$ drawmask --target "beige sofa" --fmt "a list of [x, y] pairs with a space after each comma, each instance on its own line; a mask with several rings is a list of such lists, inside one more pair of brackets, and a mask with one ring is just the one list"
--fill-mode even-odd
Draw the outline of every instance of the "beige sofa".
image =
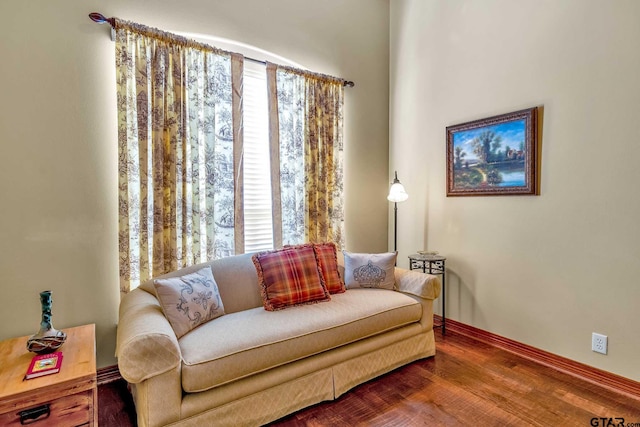
[[[396, 268], [395, 275], [397, 291], [378, 289], [352, 289], [331, 296], [331, 301], [288, 308], [280, 311], [267, 311], [263, 309], [257, 274], [249, 253], [209, 262], [219, 288], [226, 314], [200, 326], [177, 339], [156, 298], [153, 284], [149, 282], [126, 295], [121, 301], [117, 338], [117, 354], [120, 373], [131, 384], [139, 426], [182, 425], [262, 425], [320, 401], [333, 400], [355, 386], [410, 362], [435, 354], [432, 304], [441, 291], [438, 277]], [[206, 263], [162, 276], [171, 277], [198, 270]]]

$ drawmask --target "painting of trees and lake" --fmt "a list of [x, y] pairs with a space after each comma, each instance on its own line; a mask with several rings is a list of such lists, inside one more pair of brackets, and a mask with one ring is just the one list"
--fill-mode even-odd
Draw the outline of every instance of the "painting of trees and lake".
[[536, 176], [537, 162], [537, 108], [534, 108], [454, 126], [447, 127], [447, 195], [482, 195], [537, 194]]

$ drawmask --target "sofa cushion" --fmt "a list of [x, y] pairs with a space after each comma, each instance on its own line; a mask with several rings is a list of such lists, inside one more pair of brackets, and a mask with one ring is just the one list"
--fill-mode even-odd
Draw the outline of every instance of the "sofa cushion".
[[178, 338], [200, 325], [225, 314], [223, 304], [219, 294], [217, 285], [212, 274], [211, 268], [207, 266], [195, 272], [176, 277], [153, 280], [157, 296], [161, 304], [162, 309]]
[[415, 299], [402, 293], [376, 289], [356, 289], [332, 296], [332, 301], [325, 304], [299, 306], [280, 311], [266, 311], [260, 308], [225, 315], [190, 332], [179, 340], [182, 356], [182, 384], [185, 392], [196, 392], [205, 390], [300, 359], [419, 321], [422, 314], [422, 307]]
[[291, 306], [306, 304], [322, 301], [328, 301], [330, 297], [324, 283], [324, 279], [320, 271], [313, 248], [308, 246], [288, 248], [256, 254], [252, 258], [258, 277], [258, 282], [262, 292], [264, 308], [269, 311], [279, 310]]
[[355, 253], [343, 251], [344, 256], [345, 274], [345, 281], [347, 289], [358, 288], [371, 288], [394, 289], [395, 282], [394, 271], [397, 253], [380, 253], [376, 254], [360, 253]]

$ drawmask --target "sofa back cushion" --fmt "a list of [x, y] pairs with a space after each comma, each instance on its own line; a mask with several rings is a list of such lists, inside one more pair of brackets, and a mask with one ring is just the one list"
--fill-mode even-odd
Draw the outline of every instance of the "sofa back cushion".
[[[225, 313], [232, 313], [263, 306], [256, 272], [252, 259], [252, 253], [227, 257], [187, 267], [154, 278], [161, 279], [172, 277], [177, 277], [200, 270], [204, 267], [209, 266], [216, 282], [224, 305]], [[146, 291], [157, 296], [152, 279], [139, 286]]]
[[228, 313], [237, 312], [262, 306], [262, 300], [260, 290], [258, 286], [258, 279], [252, 259], [253, 253], [227, 257], [215, 260], [211, 262], [212, 270], [221, 292], [222, 299], [225, 305], [225, 311]]
[[330, 300], [330, 298], [312, 246], [289, 247], [279, 250], [259, 253], [252, 257], [258, 277], [258, 282], [261, 290], [264, 308], [270, 312], [292, 306]]

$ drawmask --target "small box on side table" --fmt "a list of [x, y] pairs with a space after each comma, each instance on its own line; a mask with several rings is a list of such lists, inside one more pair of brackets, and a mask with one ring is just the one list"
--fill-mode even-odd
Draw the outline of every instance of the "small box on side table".
[[63, 360], [60, 372], [28, 380], [24, 378], [31, 360], [36, 355], [27, 351], [26, 343], [29, 336], [11, 339], [0, 342], [0, 426], [17, 426], [31, 424], [35, 427], [48, 426], [78, 426], [83, 425], [98, 426], [96, 361], [95, 348], [95, 325], [91, 324], [83, 326], [65, 329], [67, 340], [59, 350], [63, 353]]

